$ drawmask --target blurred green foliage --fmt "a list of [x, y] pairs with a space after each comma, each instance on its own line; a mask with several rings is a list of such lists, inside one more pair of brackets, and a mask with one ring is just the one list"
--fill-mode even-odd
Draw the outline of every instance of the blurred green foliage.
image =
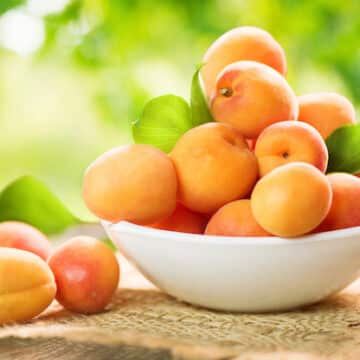
[[20, 5], [26, 2], [24, 1], [26, 0], [2, 0], [0, 3], [0, 15], [11, 9]]
[[[88, 163], [96, 156], [109, 147], [130, 141], [130, 124], [138, 118], [146, 101], [155, 96], [170, 93], [189, 98], [191, 78], [205, 51], [216, 38], [229, 29], [243, 25], [259, 26], [269, 31], [284, 47], [288, 61], [288, 80], [298, 94], [318, 90], [338, 91], [347, 96], [358, 106], [360, 102], [360, 1], [356, 0], [211, 0], [205, 1], [183, 0], [70, 0], [62, 11], [43, 16], [45, 27], [45, 42], [36, 54], [25, 59], [5, 51], [0, 52], [0, 133], [4, 135], [0, 144], [3, 162], [0, 184], [26, 171], [47, 181], [76, 209], [81, 207], [80, 187], [82, 174]], [[30, 0], [0, 0], [0, 15], [10, 9], [23, 9]]]

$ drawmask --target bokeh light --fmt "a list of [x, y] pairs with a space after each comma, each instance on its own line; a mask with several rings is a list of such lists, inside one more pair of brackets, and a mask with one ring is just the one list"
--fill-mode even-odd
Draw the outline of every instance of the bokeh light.
[[40, 48], [44, 40], [44, 24], [42, 19], [28, 14], [23, 9], [15, 10], [9, 11], [0, 18], [0, 44], [5, 48], [13, 51], [21, 55], [31, 54]]

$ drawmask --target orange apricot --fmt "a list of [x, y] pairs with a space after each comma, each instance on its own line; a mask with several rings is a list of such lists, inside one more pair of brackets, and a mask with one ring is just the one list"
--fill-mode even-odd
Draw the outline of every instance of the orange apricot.
[[50, 267], [54, 273], [57, 286], [56, 300], [67, 309], [75, 312], [84, 313], [96, 313], [102, 311], [110, 301], [118, 285], [120, 273], [118, 261], [110, 248], [98, 240], [90, 237], [83, 236], [79, 236], [69, 240], [53, 252], [48, 261]]
[[320, 171], [325, 172], [327, 167], [328, 159], [328, 153], [326, 145], [323, 139], [317, 130], [312, 126], [302, 122], [294, 121], [286, 121], [271, 125], [264, 130], [260, 135], [256, 143], [255, 154], [258, 160], [260, 176], [263, 176], [275, 168], [288, 163], [297, 161], [309, 163], [317, 167]]
[[253, 216], [249, 199], [243, 199], [228, 203], [218, 210], [211, 218], [206, 228], [205, 233], [207, 235], [234, 236], [269, 236], [271, 235], [258, 224]]
[[8, 247], [15, 248], [28, 251], [33, 253], [37, 255], [46, 260], [50, 254], [51, 250], [51, 245], [47, 237], [37, 229], [30, 225], [25, 223], [14, 221], [7, 221], [0, 224], [0, 247]]
[[356, 122], [355, 115], [355, 110], [353, 105], [348, 99], [341, 95], [334, 93], [321, 92], [319, 93], [312, 93], [300, 96], [298, 99], [299, 103], [299, 113], [298, 120], [305, 122], [316, 128], [325, 140], [334, 131], [339, 127], [344, 125], [353, 124]]
[[283, 50], [279, 43], [266, 31], [255, 27], [247, 26], [236, 28], [225, 33], [212, 44], [205, 54], [203, 58], [204, 65], [201, 73], [206, 93], [210, 98], [215, 88], [216, 79], [218, 75], [224, 67], [232, 63], [243, 60], [251, 60], [266, 64], [274, 69], [283, 75], [286, 75], [287, 67], [285, 55]]
[[217, 123], [209, 123], [194, 128], [185, 133], [175, 145], [170, 155], [175, 166], [178, 178], [178, 198], [181, 203], [192, 211], [207, 214], [211, 214], [230, 201], [243, 198], [251, 192], [257, 178], [258, 169], [255, 156], [250, 150], [242, 134], [230, 125]]
[[315, 229], [324, 219], [328, 213], [331, 205], [332, 197], [332, 191], [327, 177], [319, 170], [310, 164], [299, 162], [294, 162], [278, 167], [260, 179], [255, 187], [251, 196], [251, 206], [253, 214], [257, 222], [267, 231], [274, 235], [285, 237], [294, 237], [306, 234]]
[[53, 274], [47, 264], [38, 256], [30, 252], [12, 248], [1, 247], [0, 250], [0, 324], [15, 322], [25, 321], [29, 320], [38, 315], [49, 306], [55, 297], [56, 287]]
[[176, 204], [177, 181], [174, 167], [168, 156], [156, 148], [149, 145], [127, 145], [112, 149], [102, 155], [92, 163], [85, 173], [83, 183], [83, 197], [86, 204], [91, 211], [100, 218], [113, 222], [124, 220], [143, 225], [151, 224], [168, 216], [174, 211]]
[[334, 230], [358, 226], [360, 226], [360, 180], [358, 177], [345, 173], [332, 173], [327, 176], [331, 186], [333, 194], [333, 198], [332, 205], [329, 212], [324, 220], [317, 229], [317, 232]]
[[247, 138], [256, 138], [268, 126], [276, 122], [290, 120], [296, 120], [298, 113], [298, 105], [296, 96], [284, 77], [270, 67], [253, 61], [239, 61], [225, 67], [220, 74], [216, 83], [216, 92], [213, 94], [210, 105], [211, 111], [216, 121], [230, 124], [236, 127]]
[[188, 209], [179, 203], [173, 214], [166, 218], [152, 225], [151, 227], [162, 230], [166, 230], [186, 233], [201, 234], [204, 232], [207, 221], [206, 217], [204, 215], [196, 213]]

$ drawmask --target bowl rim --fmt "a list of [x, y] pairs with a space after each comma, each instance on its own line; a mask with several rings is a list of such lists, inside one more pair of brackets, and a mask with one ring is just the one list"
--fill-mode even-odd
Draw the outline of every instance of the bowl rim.
[[294, 238], [286, 238], [273, 236], [259, 237], [251, 237], [223, 236], [185, 233], [158, 229], [139, 225], [126, 221], [121, 221], [116, 223], [112, 223], [108, 221], [100, 220], [105, 229], [112, 231], [149, 237], [156, 237], [160, 240], [171, 239], [176, 241], [183, 242], [222, 244], [223, 245], [227, 244], [252, 245], [264, 245], [268, 246], [273, 245], [298, 245], [307, 243], [324, 242], [340, 238], [345, 239], [352, 239], [353, 236], [360, 235], [360, 226], [311, 234]]

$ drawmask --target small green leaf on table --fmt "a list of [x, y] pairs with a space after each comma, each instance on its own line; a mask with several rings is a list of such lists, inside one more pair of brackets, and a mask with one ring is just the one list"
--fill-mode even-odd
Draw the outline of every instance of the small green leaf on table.
[[9, 184], [0, 194], [0, 221], [15, 220], [25, 222], [34, 226], [46, 234], [51, 235], [63, 232], [69, 227], [83, 223], [68, 211], [62, 202], [54, 195], [48, 187], [39, 180], [31, 176], [24, 176]]
[[191, 89], [191, 106], [192, 122], [193, 126], [197, 126], [205, 123], [213, 121], [213, 118], [210, 112], [206, 97], [201, 83], [200, 72], [201, 69], [204, 64], [201, 64], [197, 69], [193, 76], [192, 80]]
[[360, 173], [360, 124], [355, 125], [346, 125], [335, 130], [326, 141], [329, 154], [329, 160], [327, 172], [337, 172]]
[[169, 152], [180, 137], [188, 130], [193, 127], [191, 119], [190, 107], [184, 99], [178, 96], [172, 95], [162, 95], [151, 100], [145, 105], [141, 117], [132, 125], [132, 132], [135, 143], [148, 144], [155, 146], [164, 151]]

